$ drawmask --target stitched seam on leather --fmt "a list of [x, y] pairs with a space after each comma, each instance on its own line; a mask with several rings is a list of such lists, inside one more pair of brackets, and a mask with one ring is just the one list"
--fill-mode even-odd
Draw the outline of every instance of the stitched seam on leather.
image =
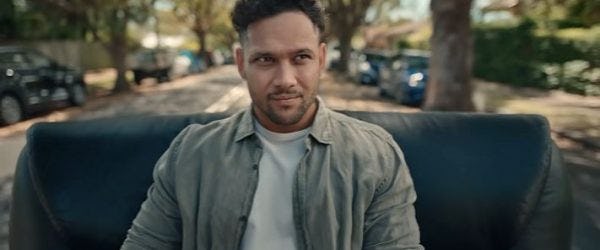
[[[28, 167], [30, 175], [32, 185], [33, 189], [36, 194], [44, 212], [46, 212], [48, 219], [58, 235], [61, 239], [62, 238], [68, 245], [69, 239], [66, 232], [61, 225], [61, 224], [51, 210], [47, 199], [42, 190], [40, 180], [38, 176], [37, 171], [34, 167], [34, 161], [35, 155], [30, 146], [27, 146], [27, 150], [29, 155], [28, 163]], [[27, 137], [27, 141], [32, 142], [32, 133], [28, 133]]]
[[[519, 220], [520, 225], [518, 227], [515, 231], [515, 235], [516, 235], [514, 243], [513, 241], [513, 246], [517, 245], [523, 238], [523, 236], [527, 237], [528, 229], [533, 218], [536, 213], [539, 209], [541, 201], [544, 196], [544, 192], [546, 189], [550, 171], [552, 162], [552, 147], [549, 133], [543, 137], [545, 138], [541, 144], [546, 146], [545, 150], [542, 156], [542, 160], [541, 164], [543, 168], [540, 174], [541, 180], [536, 180], [533, 186], [534, 190], [529, 190], [529, 194], [538, 194], [536, 198], [532, 202], [532, 208], [521, 218]], [[544, 117], [541, 129], [544, 131], [550, 131], [549, 126], [547, 122]], [[539, 186], [539, 189], [534, 187]], [[530, 197], [526, 197], [526, 200]]]

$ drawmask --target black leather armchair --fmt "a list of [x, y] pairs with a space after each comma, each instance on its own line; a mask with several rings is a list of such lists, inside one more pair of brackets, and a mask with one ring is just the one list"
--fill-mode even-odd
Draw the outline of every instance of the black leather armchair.
[[[571, 200], [566, 177], [559, 153], [549, 136], [549, 129], [545, 119], [537, 116], [434, 113], [401, 114], [396, 113], [346, 112], [351, 116], [378, 124], [389, 131], [403, 149], [413, 177], [418, 197], [416, 204], [417, 218], [420, 225], [422, 244], [429, 249], [568, 249], [570, 242], [571, 214]], [[36, 124], [27, 132], [28, 142], [21, 154], [15, 175], [10, 223], [10, 245], [12, 250], [63, 249], [118, 249], [152, 181], [151, 173], [155, 162], [179, 131], [191, 123], [205, 123], [225, 116], [221, 114], [199, 114], [186, 116], [123, 118], [73, 122]]]

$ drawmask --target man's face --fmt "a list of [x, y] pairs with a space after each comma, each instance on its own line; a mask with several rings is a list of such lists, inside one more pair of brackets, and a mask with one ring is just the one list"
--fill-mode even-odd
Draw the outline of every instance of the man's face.
[[325, 63], [325, 44], [319, 42], [319, 32], [306, 15], [301, 12], [284, 12], [275, 16], [258, 21], [248, 26], [246, 39], [242, 43], [242, 48], [236, 51], [236, 62], [240, 75], [247, 81], [250, 95], [253, 101], [253, 111], [259, 122], [266, 128], [275, 132], [290, 132], [303, 129], [310, 125], [317, 108], [316, 101], [316, 94], [321, 71]]

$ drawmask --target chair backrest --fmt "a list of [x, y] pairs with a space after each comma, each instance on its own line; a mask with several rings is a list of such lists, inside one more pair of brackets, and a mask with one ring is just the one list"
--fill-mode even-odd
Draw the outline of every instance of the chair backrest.
[[[346, 112], [350, 116], [380, 125], [392, 134], [403, 150], [413, 178], [418, 197], [415, 205], [423, 244], [428, 249], [567, 249], [569, 245], [570, 225], [570, 196], [560, 157], [550, 138], [547, 122], [540, 116], [439, 113], [402, 114], [398, 113]], [[10, 249], [118, 249], [152, 182], [151, 174], [155, 162], [179, 131], [191, 123], [204, 123], [225, 117], [225, 114], [197, 114], [186, 116], [172, 116], [133, 118], [118, 118], [88, 121], [37, 124], [28, 131], [28, 142], [21, 154], [15, 175], [10, 223]]]

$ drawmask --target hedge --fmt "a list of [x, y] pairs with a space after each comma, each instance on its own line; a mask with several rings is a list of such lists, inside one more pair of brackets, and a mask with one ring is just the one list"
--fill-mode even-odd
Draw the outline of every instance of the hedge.
[[474, 75], [479, 78], [506, 83], [519, 86], [528, 86], [548, 89], [557, 88], [570, 92], [586, 95], [600, 95], [600, 27], [594, 27], [590, 29], [572, 29], [568, 32], [556, 32], [552, 34], [536, 34], [536, 27], [533, 21], [526, 19], [516, 26], [477, 26], [473, 28], [474, 48]]

